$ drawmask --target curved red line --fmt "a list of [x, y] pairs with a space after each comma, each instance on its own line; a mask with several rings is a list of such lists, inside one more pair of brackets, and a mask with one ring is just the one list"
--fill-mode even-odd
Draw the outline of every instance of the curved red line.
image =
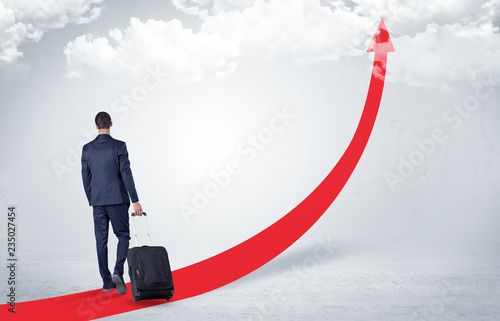
[[[228, 284], [248, 274], [262, 266], [284, 251], [303, 235], [324, 213], [336, 198], [350, 177], [363, 153], [373, 128], [377, 115], [382, 95], [385, 80], [387, 52], [394, 51], [385, 24], [382, 20], [368, 50], [375, 52], [375, 56], [369, 89], [363, 112], [355, 133], [348, 147], [335, 167], [311, 194], [286, 215], [266, 229], [240, 244], [212, 257], [189, 266], [173, 271], [173, 276], [176, 292], [171, 302], [193, 297], [213, 290]], [[36, 320], [42, 315], [53, 320], [89, 320], [114, 315], [165, 303], [165, 300], [149, 300], [136, 303], [127, 295], [121, 295], [114, 292], [104, 293], [100, 289], [52, 298], [16, 303], [16, 316], [22, 320]], [[8, 305], [4, 304], [2, 308], [2, 315], [15, 315], [7, 311]], [[130, 282], [127, 286], [130, 293]]]

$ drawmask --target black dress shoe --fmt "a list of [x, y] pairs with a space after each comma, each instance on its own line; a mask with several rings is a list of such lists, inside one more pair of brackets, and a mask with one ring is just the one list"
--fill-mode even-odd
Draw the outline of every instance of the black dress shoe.
[[103, 286], [103, 290], [104, 292], [108, 292], [112, 291], [112, 289], [116, 288], [116, 283], [115, 285], [112, 281], [110, 284], [106, 284]]
[[127, 292], [126, 286], [122, 276], [120, 275], [116, 275], [116, 274], [112, 276], [112, 281], [115, 283], [117, 292], [121, 294], [126, 294]]

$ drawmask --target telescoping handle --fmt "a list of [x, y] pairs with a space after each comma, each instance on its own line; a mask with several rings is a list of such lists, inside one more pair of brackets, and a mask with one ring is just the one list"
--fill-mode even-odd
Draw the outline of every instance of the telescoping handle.
[[[148, 245], [151, 246], [151, 241], [150, 236], [149, 227], [147, 219], [147, 215], [144, 211], [142, 215], [143, 216], [144, 216], [146, 224], [148, 241]], [[131, 215], [133, 219], [133, 227], [135, 239], [135, 243], [137, 247], [138, 245], [138, 241], [136, 228], [135, 219], [135, 213], [132, 213]]]

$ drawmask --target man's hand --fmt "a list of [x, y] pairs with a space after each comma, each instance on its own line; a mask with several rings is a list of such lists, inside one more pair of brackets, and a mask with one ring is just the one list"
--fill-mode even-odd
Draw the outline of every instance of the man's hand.
[[142, 216], [143, 212], [143, 210], [141, 205], [138, 201], [138, 203], [134, 203], [133, 206], [134, 212], [136, 217], [137, 216]]

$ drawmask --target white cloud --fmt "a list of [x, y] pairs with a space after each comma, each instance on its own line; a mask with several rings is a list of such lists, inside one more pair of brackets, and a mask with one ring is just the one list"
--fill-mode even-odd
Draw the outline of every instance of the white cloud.
[[72, 78], [81, 76], [83, 71], [77, 67], [84, 64], [89, 67], [95, 67], [106, 73], [111, 74], [119, 70], [123, 67], [118, 59], [117, 54], [110, 45], [108, 39], [104, 38], [93, 39], [89, 36], [83, 35], [68, 44], [64, 52], [71, 57], [68, 58], [68, 77]]
[[344, 56], [364, 55], [380, 19], [384, 18], [397, 52], [391, 55], [388, 76], [395, 81], [403, 81], [416, 86], [443, 86], [452, 81], [472, 81], [479, 76], [500, 75], [498, 64], [499, 32], [494, 23], [499, 18], [499, 0], [479, 1], [473, 0], [448, 0], [437, 2], [426, 1], [386, 0], [375, 1], [355, 0], [347, 7], [344, 2], [332, 0], [284, 0], [280, 1], [248, 0], [243, 1], [225, 0], [175, 0], [174, 5], [184, 12], [198, 16], [202, 22], [200, 32], [194, 33], [175, 20], [169, 22], [150, 20], [144, 23], [134, 18], [126, 30], [112, 30], [107, 38], [94, 39], [90, 36], [82, 36], [69, 43], [65, 50], [68, 60], [69, 76], [81, 76], [86, 67], [95, 67], [109, 73], [126, 72], [137, 74], [152, 64], [162, 65], [171, 75], [173, 81], [197, 81], [210, 72], [219, 77], [229, 74], [235, 70], [238, 58], [251, 57], [266, 59], [276, 59], [283, 56], [290, 56], [297, 62], [332, 60]]
[[[228, 11], [217, 9], [218, 14], [206, 14], [200, 31], [196, 33], [183, 27], [179, 21], [173, 20], [168, 22], [152, 20], [144, 22], [132, 17], [129, 28], [122, 30], [111, 30], [108, 36], [95, 39], [90, 35], [81, 36], [69, 43], [65, 49], [68, 63], [68, 77], [82, 76], [86, 67], [98, 68], [108, 73], [128, 72], [135, 75], [141, 74], [147, 66], [156, 65], [169, 73], [173, 82], [198, 81], [211, 72], [215, 77], [222, 77], [231, 73], [236, 69], [236, 58], [252, 56], [273, 59], [286, 55], [293, 55], [298, 62], [322, 59], [335, 59], [344, 54], [358, 55], [364, 52], [378, 22], [360, 17], [353, 16], [348, 8], [341, 6], [335, 11], [321, 6], [318, 2], [310, 3], [294, 0], [268, 2], [256, 1], [253, 6]], [[209, 9], [199, 9], [196, 13], [205, 12]]]
[[466, 23], [477, 20], [478, 16], [482, 16], [486, 13], [481, 6], [481, 1], [475, 0], [445, 0], [439, 1], [417, 0], [381, 0], [377, 1], [365, 0], [355, 0], [356, 4], [355, 12], [360, 15], [368, 16], [373, 18], [384, 17], [386, 22], [390, 22], [390, 30], [394, 36], [414, 35], [415, 33], [424, 31], [427, 25], [431, 23], [442, 25], [457, 23]]
[[212, 14], [216, 14], [222, 11], [241, 10], [253, 6], [255, 0], [173, 0], [173, 5], [178, 9], [188, 14], [197, 15], [201, 17], [206, 17]]
[[92, 67], [97, 68], [109, 74], [128, 72], [136, 76], [140, 76], [150, 67], [159, 68], [164, 72], [168, 74], [167, 81], [176, 82], [191, 82], [198, 81], [208, 74], [219, 76], [229, 72], [235, 68], [235, 62], [231, 59], [239, 55], [237, 48], [228, 40], [217, 34], [200, 31], [196, 33], [183, 27], [180, 21], [174, 20], [168, 22], [152, 20], [142, 22], [136, 18], [131, 18], [129, 27], [123, 31], [116, 29], [109, 31], [109, 38], [102, 37], [94, 39], [91, 35], [80, 36], [73, 41], [68, 43], [64, 51], [67, 57], [69, 77], [77, 77], [83, 75], [85, 67]]
[[40, 41], [44, 33], [49, 29], [53, 29], [62, 28], [68, 24], [72, 23], [79, 24], [87, 23], [96, 19], [101, 14], [101, 9], [97, 6], [103, 0], [75, 0], [71, 1], [53, 0], [41, 0], [37, 1], [23, 0], [4, 0], [0, 2], [0, 59], [3, 63], [0, 66], [6, 67], [10, 63], [17, 64], [24, 54], [19, 49], [20, 45], [28, 41]]
[[390, 79], [403, 81], [413, 86], [435, 87], [448, 88], [450, 83], [458, 81], [471, 82], [480, 78], [498, 78], [500, 74], [500, 35], [491, 22], [480, 23], [472, 22], [465, 25], [455, 24], [440, 26], [436, 24], [429, 24], [424, 32], [417, 33], [414, 37], [407, 36], [394, 39], [397, 54], [391, 56], [391, 67]]
[[354, 14], [350, 9], [339, 3], [333, 9], [321, 5], [319, 1], [286, 0], [288, 1], [256, 1], [252, 7], [224, 12], [204, 18], [202, 29], [207, 32], [220, 34], [225, 38], [236, 44], [244, 55], [263, 57], [269, 59], [274, 59], [281, 56], [290, 55], [300, 62], [305, 61], [329, 59], [336, 59], [343, 55], [359, 55], [365, 52], [369, 41], [375, 32], [378, 21]]

